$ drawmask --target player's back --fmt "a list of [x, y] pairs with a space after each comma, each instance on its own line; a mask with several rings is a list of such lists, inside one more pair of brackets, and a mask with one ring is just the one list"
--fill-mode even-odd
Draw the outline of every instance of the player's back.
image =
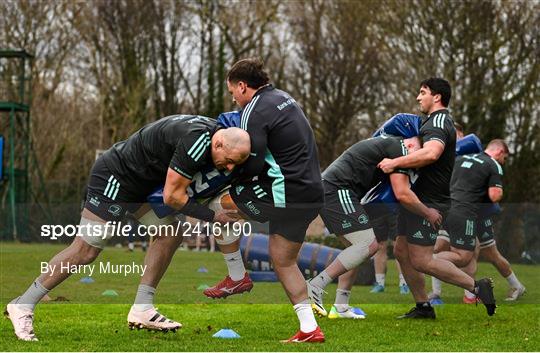
[[217, 128], [215, 120], [206, 117], [189, 115], [175, 115], [166, 117], [144, 126], [124, 141], [119, 142], [112, 146], [103, 156], [105, 162], [111, 171], [124, 178], [133, 180], [163, 183], [171, 160], [179, 142], [188, 135], [208, 133], [209, 138]]
[[363, 195], [381, 181], [385, 180], [386, 177], [382, 170], [377, 167], [377, 164], [385, 158], [395, 158], [406, 155], [407, 151], [402, 138], [385, 136], [380, 136], [358, 142], [350, 147], [327, 168], [322, 174], [323, 179], [337, 186], [348, 188], [352, 188], [359, 196]]
[[488, 195], [488, 188], [493, 185], [502, 187], [502, 182], [498, 181], [502, 175], [502, 167], [485, 152], [461, 156], [456, 158], [454, 169], [451, 181], [451, 193], [452, 201], [456, 206], [468, 208], [475, 212], [479, 210], [482, 203], [490, 203]]
[[[252, 124], [258, 129], [266, 132], [266, 149], [264, 153], [265, 166], [263, 172], [259, 174], [259, 178], [277, 180], [281, 178], [285, 184], [285, 191], [287, 203], [321, 202], [323, 198], [319, 160], [314, 135], [308, 120], [295, 100], [285, 92], [268, 85], [257, 94], [244, 110], [242, 128], [247, 128], [251, 136]], [[252, 145], [258, 143], [257, 136], [252, 136]]]

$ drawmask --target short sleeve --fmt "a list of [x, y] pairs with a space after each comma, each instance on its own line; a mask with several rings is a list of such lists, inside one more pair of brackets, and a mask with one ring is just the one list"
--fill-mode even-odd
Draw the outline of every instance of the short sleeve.
[[181, 138], [176, 147], [172, 158], [169, 167], [185, 177], [191, 180], [196, 173], [206, 164], [206, 157], [210, 150], [211, 140], [209, 131], [203, 132], [200, 131], [191, 133]]
[[502, 167], [496, 160], [492, 159], [492, 161], [490, 171], [489, 181], [488, 183], [489, 187], [496, 187], [503, 188], [503, 180], [502, 182], [503, 171]]
[[450, 129], [446, 125], [451, 123], [451, 121], [445, 113], [438, 113], [433, 116], [426, 121], [422, 126], [420, 130], [420, 137], [422, 138], [422, 142], [425, 143], [431, 141], [439, 141], [445, 146], [450, 139]]

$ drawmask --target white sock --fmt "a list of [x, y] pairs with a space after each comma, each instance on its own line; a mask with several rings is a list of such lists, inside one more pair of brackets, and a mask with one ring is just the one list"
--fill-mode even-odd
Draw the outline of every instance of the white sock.
[[128, 249], [133, 250], [134, 250], [135, 247], [133, 242], [129, 242], [131, 243], [128, 243]]
[[153, 301], [156, 289], [147, 285], [140, 284], [138, 288], [135, 300], [133, 306], [134, 310], [141, 312], [154, 308]]
[[321, 272], [315, 277], [309, 281], [310, 283], [311, 284], [320, 288], [325, 288], [328, 284], [332, 282], [333, 279], [329, 276], [325, 270]]
[[436, 277], [432, 277], [432, 290], [433, 294], [438, 295], [440, 296], [442, 291], [442, 282], [438, 279]]
[[469, 298], [467, 299], [472, 299], [476, 298], [476, 295], [473, 293], [467, 290], [464, 290], [464, 293], [465, 297]]
[[385, 274], [383, 273], [375, 273], [376, 283], [384, 287], [385, 285]]
[[315, 330], [318, 326], [309, 300], [307, 299], [293, 306], [295, 311], [300, 322], [300, 330], [305, 333], [311, 332]]
[[238, 250], [235, 252], [227, 254], [223, 254], [226, 263], [228, 268], [228, 272], [230, 277], [233, 281], [238, 281], [244, 278], [246, 272], [242, 257], [240, 250]]
[[399, 286], [407, 285], [407, 284], [403, 275], [403, 274], [400, 273], [399, 276]]
[[338, 288], [336, 291], [336, 296], [334, 305], [336, 308], [338, 312], [344, 312], [348, 310], [349, 308], [349, 304], [351, 292], [350, 290], [343, 290]]
[[25, 292], [17, 299], [16, 303], [22, 307], [29, 310], [34, 311], [35, 306], [49, 291], [36, 279]]
[[505, 279], [507, 280], [510, 287], [513, 288], [520, 288], [523, 286], [517, 278], [513, 272]]

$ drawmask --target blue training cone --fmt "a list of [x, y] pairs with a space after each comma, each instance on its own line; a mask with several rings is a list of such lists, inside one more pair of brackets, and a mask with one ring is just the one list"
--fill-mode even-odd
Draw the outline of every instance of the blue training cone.
[[197, 272], [202, 273], [207, 273], [209, 272], [208, 269], [203, 266], [201, 267], [197, 270]]
[[93, 283], [95, 282], [93, 278], [91, 277], [85, 277], [81, 278], [79, 282], [88, 284]]
[[233, 330], [231, 329], [222, 329], [220, 330], [212, 336], [218, 338], [230, 339], [241, 338], [241, 336]]

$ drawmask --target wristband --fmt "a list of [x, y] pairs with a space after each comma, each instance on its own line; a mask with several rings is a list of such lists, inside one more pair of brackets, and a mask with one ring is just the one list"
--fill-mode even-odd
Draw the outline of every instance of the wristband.
[[189, 197], [188, 201], [180, 211], [184, 215], [192, 217], [209, 222], [213, 221], [215, 214], [216, 213], [205, 206], [199, 204]]

